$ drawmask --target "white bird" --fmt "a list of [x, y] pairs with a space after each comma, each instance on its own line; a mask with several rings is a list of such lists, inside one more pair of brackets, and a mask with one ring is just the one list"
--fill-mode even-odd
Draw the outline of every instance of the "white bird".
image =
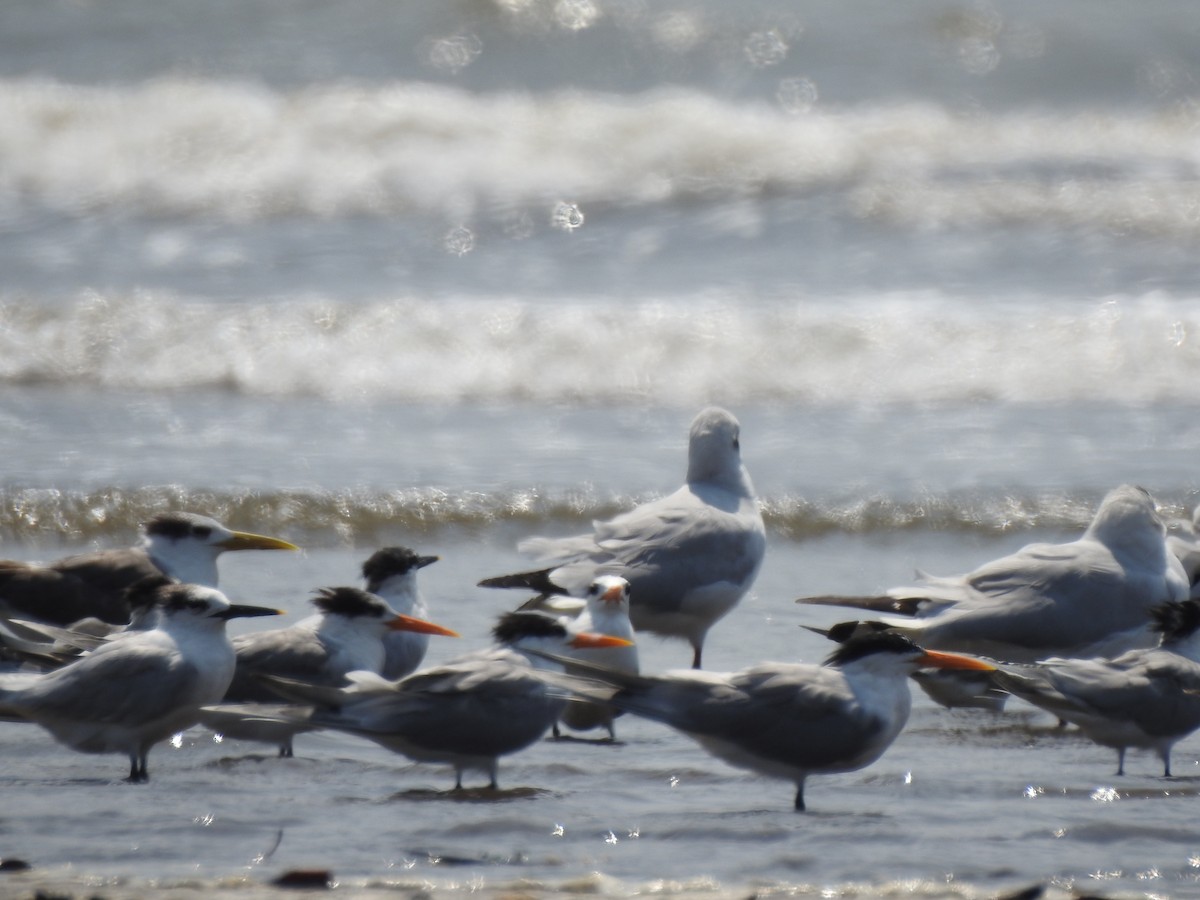
[[496, 789], [498, 758], [529, 746], [549, 730], [560, 714], [564, 700], [543, 682], [524, 651], [534, 648], [561, 652], [568, 647], [593, 646], [599, 648], [624, 644], [622, 638], [571, 632], [557, 619], [534, 612], [515, 612], [502, 615], [493, 632], [499, 646], [419, 671], [399, 681], [389, 681], [371, 673], [351, 673], [349, 687], [324, 688], [276, 678], [265, 679], [289, 699], [314, 706], [303, 714], [280, 707], [276, 716], [364, 737], [416, 761], [450, 763], [456, 771], [455, 790], [461, 789], [464, 771], [483, 771], [489, 778], [489, 786]]
[[[388, 547], [376, 551], [363, 563], [362, 570], [366, 590], [385, 599], [397, 613], [426, 620], [430, 614], [418, 586], [417, 579], [418, 570], [438, 561], [438, 556], [420, 555], [407, 547]], [[395, 680], [411, 673], [419, 667], [427, 651], [429, 635], [420, 631], [398, 630], [390, 632], [384, 637], [385, 661], [380, 672], [386, 679]]]
[[1200, 727], [1200, 601], [1190, 600], [1180, 604], [1165, 604], [1154, 611], [1163, 640], [1158, 648], [1132, 650], [1112, 659], [1053, 659], [1027, 666], [1001, 666], [994, 674], [996, 682], [1013, 694], [1073, 724], [1094, 742], [1118, 750], [1118, 775], [1123, 775], [1126, 751], [1130, 747], [1154, 750], [1163, 762], [1165, 777], [1171, 777], [1170, 756], [1173, 745]]
[[[576, 630], [623, 638], [630, 641], [629, 645], [600, 649], [570, 650], [563, 655], [629, 674], [638, 674], [639, 662], [634, 631], [629, 617], [630, 591], [629, 583], [621, 576], [603, 575], [592, 582], [581, 605], [576, 601], [559, 596], [535, 598], [520, 609], [535, 608], [550, 614], [558, 614]], [[614, 718], [620, 713], [608, 704], [575, 698], [564, 707], [561, 722], [574, 731], [585, 731], [598, 728], [607, 729], [610, 742], [615, 740]], [[553, 729], [554, 737], [561, 737], [557, 722]]]
[[735, 766], [795, 783], [795, 810], [805, 810], [804, 785], [810, 775], [856, 771], [878, 760], [903, 729], [910, 713], [911, 699], [907, 676], [923, 667], [987, 671], [991, 665], [968, 657], [925, 651], [901, 635], [879, 633], [852, 638], [837, 648], [824, 665], [765, 663], [731, 674], [679, 671], [656, 676], [628, 675], [560, 658], [569, 672], [554, 681], [591, 699], [605, 700], [623, 711], [669, 725], [697, 741], [707, 752]]
[[530, 588], [547, 594], [562, 593], [580, 596], [598, 574], [617, 574], [627, 579], [631, 587], [630, 615], [635, 629], [687, 640], [693, 648], [693, 668], [700, 668], [704, 643], [708, 630], [735, 607], [754, 582], [762, 563], [766, 544], [764, 524], [752, 484], [740, 456], [740, 426], [735, 416], [714, 406], [700, 412], [691, 423], [686, 483], [672, 494], [637, 507], [606, 522], [595, 522], [593, 533], [564, 539], [536, 538], [521, 542], [519, 550], [534, 556], [550, 568], [487, 579], [480, 586]]
[[1139, 487], [1120, 486], [1107, 495], [1083, 536], [1069, 544], [1030, 544], [1014, 554], [986, 564], [965, 576], [926, 579], [916, 587], [894, 589], [879, 597], [811, 597], [796, 602], [851, 607], [900, 614], [881, 621], [925, 647], [976, 654], [1010, 662], [1031, 662], [1050, 657], [1106, 656], [1156, 643], [1150, 610], [1163, 603], [1187, 599], [1188, 583], [1180, 561], [1167, 551], [1164, 525], [1149, 494]]
[[153, 746], [197, 722], [200, 708], [221, 699], [234, 675], [235, 655], [225, 630], [226, 621], [235, 617], [278, 615], [278, 610], [231, 604], [216, 588], [172, 583], [157, 588], [160, 613], [157, 627], [105, 643], [72, 663], [45, 674], [0, 676], [0, 717], [41, 724], [58, 742], [84, 753], [126, 753], [130, 760], [129, 782], [148, 781], [147, 756]]
[[1170, 550], [1180, 561], [1191, 586], [1193, 598], [1200, 594], [1200, 505], [1196, 505], [1189, 520], [1174, 520], [1168, 525], [1167, 543]]
[[92, 616], [114, 625], [129, 622], [130, 610], [122, 595], [125, 590], [145, 577], [165, 575], [181, 582], [216, 587], [218, 583], [217, 556], [228, 550], [297, 550], [296, 545], [276, 538], [232, 530], [211, 518], [181, 511], [156, 515], [144, 524], [140, 541], [132, 548], [107, 550], [73, 556], [44, 565], [5, 560], [0, 562], [0, 611], [12, 618], [28, 617], [63, 626]]
[[[263, 685], [260, 677], [270, 675], [326, 686], [345, 685], [348, 673], [361, 670], [379, 673], [384, 666], [387, 636], [396, 632], [457, 637], [458, 633], [425, 620], [397, 613], [383, 598], [355, 587], [323, 588], [312, 601], [318, 613], [286, 628], [246, 633], [232, 638], [237, 664], [233, 679], [224, 696], [224, 703], [277, 703], [279, 695]], [[280, 724], [267, 727], [248, 726], [244, 715], [225, 715], [204, 711], [201, 724], [227, 737], [278, 744], [281, 757], [293, 756], [292, 739], [299, 729]]]

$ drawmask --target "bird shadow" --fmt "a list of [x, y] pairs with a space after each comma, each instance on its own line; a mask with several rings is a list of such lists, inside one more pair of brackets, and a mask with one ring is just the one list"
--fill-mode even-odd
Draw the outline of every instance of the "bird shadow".
[[548, 737], [546, 742], [557, 744], [568, 744], [570, 743], [593, 746], [602, 746], [621, 747], [626, 746], [626, 742], [616, 739], [606, 737], [600, 738], [587, 738], [564, 734], [556, 737]]
[[418, 788], [397, 792], [388, 798], [392, 801], [419, 802], [438, 802], [497, 803], [533, 799], [544, 796], [549, 796], [553, 793], [546, 789], [531, 787], [500, 788], [482, 787], [469, 787], [444, 790]]

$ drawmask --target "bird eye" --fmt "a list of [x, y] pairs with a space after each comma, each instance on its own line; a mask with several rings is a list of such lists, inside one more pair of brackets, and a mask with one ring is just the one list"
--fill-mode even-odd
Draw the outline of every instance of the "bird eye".
[[212, 529], [207, 526], [193, 526], [193, 534], [200, 539], [206, 539], [210, 536]]

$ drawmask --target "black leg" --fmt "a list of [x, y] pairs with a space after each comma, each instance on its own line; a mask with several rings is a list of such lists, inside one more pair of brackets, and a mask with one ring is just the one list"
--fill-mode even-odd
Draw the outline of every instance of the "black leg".
[[130, 773], [127, 779], [127, 783], [145, 783], [149, 780], [145, 755], [131, 755], [130, 760], [131, 762]]

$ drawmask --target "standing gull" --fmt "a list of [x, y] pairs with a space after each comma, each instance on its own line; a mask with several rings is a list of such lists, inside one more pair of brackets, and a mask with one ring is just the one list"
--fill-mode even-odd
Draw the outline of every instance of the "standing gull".
[[63, 626], [91, 616], [116, 625], [129, 622], [130, 610], [122, 592], [148, 576], [166, 575], [180, 582], [216, 587], [218, 583], [217, 558], [223, 551], [250, 550], [297, 550], [296, 545], [276, 538], [232, 530], [210, 517], [182, 511], [157, 515], [144, 524], [138, 546], [76, 555], [43, 566], [15, 561], [0, 561], [0, 611], [10, 617], [28, 617]]
[[917, 586], [890, 590], [884, 596], [864, 597], [827, 596], [804, 598], [796, 602], [851, 607], [893, 614], [882, 622], [926, 647], [971, 653], [1011, 662], [1031, 662], [1054, 656], [1111, 656], [1131, 648], [1153, 646], [1157, 641], [1150, 610], [1165, 602], [1180, 602], [1188, 597], [1188, 581], [1180, 561], [1167, 550], [1164, 525], [1148, 492], [1128, 484], [1109, 492], [1082, 537], [1065, 544], [1032, 544], [959, 577], [926, 578]]
[[733, 674], [684, 671], [654, 676], [628, 675], [557, 657], [569, 672], [555, 681], [590, 699], [603, 700], [626, 712], [669, 725], [697, 741], [707, 752], [735, 766], [795, 783], [795, 810], [805, 810], [804, 789], [808, 776], [856, 771], [876, 761], [899, 735], [907, 721], [912, 703], [907, 676], [923, 667], [988, 671], [993, 667], [976, 659], [924, 650], [898, 634], [878, 633], [854, 637], [839, 646], [823, 665], [763, 663]]
[[45, 674], [0, 676], [0, 717], [39, 724], [61, 743], [84, 753], [123, 753], [129, 756], [131, 782], [148, 781], [147, 756], [153, 746], [197, 722], [200, 708], [222, 698], [234, 675], [235, 655], [224, 626], [233, 617], [278, 615], [278, 610], [231, 604], [216, 588], [172, 583], [156, 588], [159, 617], [156, 627], [104, 643], [74, 662]]
[[727, 411], [714, 407], [701, 411], [691, 423], [686, 483], [669, 496], [641, 505], [606, 522], [595, 522], [593, 533], [569, 538], [535, 538], [522, 542], [518, 549], [550, 567], [538, 570], [483, 580], [480, 586], [531, 589], [547, 594], [582, 595], [598, 574], [622, 575], [630, 584], [630, 617], [636, 630], [687, 640], [693, 648], [692, 668], [701, 668], [703, 643], [710, 627], [732, 610], [753, 584], [762, 563], [766, 542], [764, 525], [753, 486], [741, 459], [738, 420]]

